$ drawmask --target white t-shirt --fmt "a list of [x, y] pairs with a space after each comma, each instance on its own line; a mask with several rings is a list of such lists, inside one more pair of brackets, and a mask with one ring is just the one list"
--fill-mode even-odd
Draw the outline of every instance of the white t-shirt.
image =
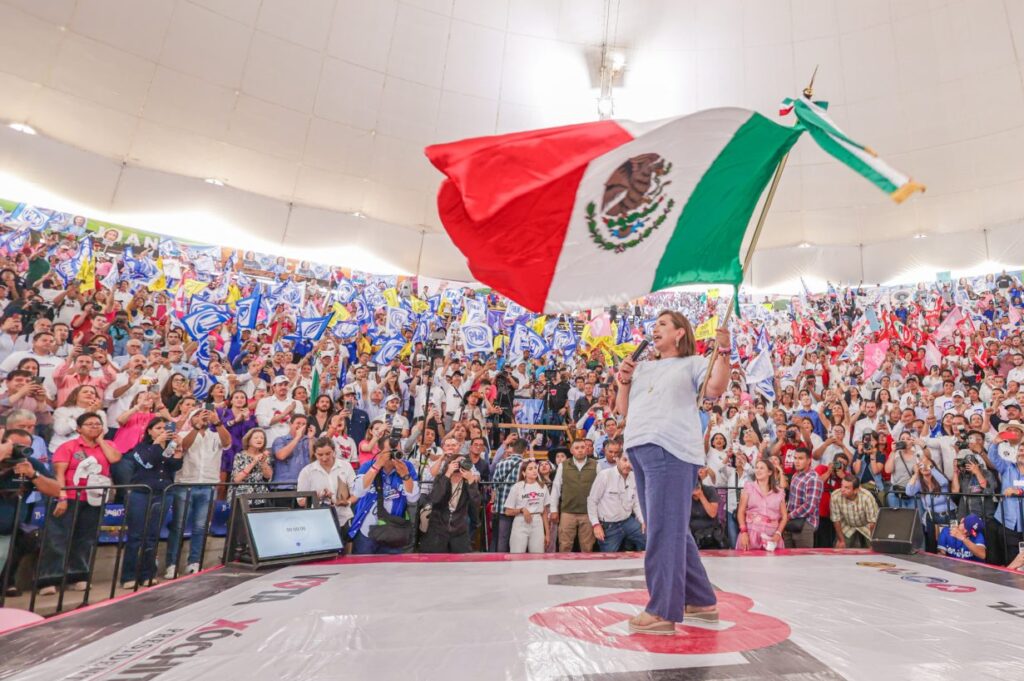
[[633, 375], [629, 396], [629, 406], [624, 437], [625, 449], [648, 444], [658, 445], [684, 462], [704, 466], [703, 435], [696, 402], [696, 397], [707, 370], [707, 362], [703, 357], [691, 356], [679, 358], [667, 358], [639, 363]]
[[[266, 431], [267, 442], [272, 443], [279, 437], [287, 435], [290, 429], [289, 421], [291, 416], [303, 413], [301, 405], [295, 400], [289, 397], [280, 400], [272, 395], [263, 398], [257, 403], [255, 414], [259, 426]], [[271, 426], [270, 423], [276, 413], [282, 413], [293, 403], [297, 406], [290, 413], [289, 417]]]
[[[332, 499], [336, 498], [339, 486], [339, 482], [343, 482], [351, 493], [355, 478], [355, 472], [348, 463], [336, 459], [332, 468], [328, 471], [324, 469], [318, 461], [313, 461], [300, 470], [297, 481], [296, 491], [329, 492]], [[343, 525], [353, 517], [352, 506], [335, 506], [334, 508], [339, 526]]]
[[505, 502], [505, 508], [519, 509], [524, 508], [533, 514], [542, 512], [549, 502], [549, 494], [546, 487], [538, 483], [530, 483], [520, 480], [513, 485]]

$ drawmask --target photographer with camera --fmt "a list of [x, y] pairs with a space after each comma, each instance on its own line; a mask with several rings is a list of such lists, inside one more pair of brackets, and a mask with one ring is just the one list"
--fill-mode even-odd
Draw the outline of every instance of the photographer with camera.
[[446, 455], [442, 476], [435, 479], [428, 500], [431, 510], [426, 531], [420, 542], [420, 553], [466, 553], [471, 552], [470, 516], [479, 516], [482, 498], [479, 486], [479, 476], [473, 469], [473, 464], [466, 457]]
[[[950, 479], [950, 490], [957, 502], [957, 516], [962, 518], [969, 514], [978, 515], [985, 524], [985, 534], [992, 537], [997, 536], [995, 517], [998, 498], [998, 480], [994, 472], [985, 467], [983, 456], [984, 450], [983, 444], [979, 449], [971, 448], [962, 452], [956, 460], [956, 474]], [[969, 431], [969, 441], [976, 434], [980, 435], [980, 431]], [[986, 496], [965, 496], [967, 495], [988, 495]], [[960, 493], [965, 495], [957, 498]]]
[[914, 441], [914, 434], [909, 431], [904, 431], [894, 445], [892, 455], [885, 461], [883, 470], [889, 477], [889, 487], [887, 497], [887, 505], [891, 508], [916, 508], [916, 500], [907, 495], [907, 487], [914, 474], [915, 467], [919, 464], [924, 456], [921, 445]]
[[404, 460], [400, 449], [401, 431], [392, 430], [387, 436], [381, 438], [379, 453], [359, 467], [352, 489], [352, 496], [357, 499], [349, 535], [354, 540], [354, 554], [401, 554], [410, 541], [414, 526], [407, 516], [408, 506], [417, 502], [421, 496], [416, 470]]
[[819, 520], [814, 540], [815, 548], [832, 548], [836, 541], [834, 526], [830, 519], [830, 503], [832, 494], [841, 487], [842, 480], [852, 474], [850, 466], [852, 454], [844, 453], [837, 453], [829, 465], [820, 464], [814, 468], [823, 486], [823, 491], [819, 507]]
[[[19, 593], [13, 582], [13, 577], [22, 556], [36, 551], [35, 543], [20, 527], [30, 519], [31, 506], [27, 501], [38, 492], [49, 497], [58, 497], [61, 491], [61, 485], [51, 477], [46, 467], [32, 455], [33, 435], [28, 431], [15, 428], [5, 430], [0, 448], [0, 583], [3, 583], [3, 573], [7, 574], [8, 596], [15, 596]], [[18, 517], [19, 496], [21, 497], [20, 513]]]

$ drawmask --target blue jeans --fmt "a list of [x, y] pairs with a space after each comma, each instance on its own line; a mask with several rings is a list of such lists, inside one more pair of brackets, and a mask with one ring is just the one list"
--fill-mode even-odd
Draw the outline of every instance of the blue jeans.
[[728, 540], [728, 547], [732, 548], [737, 545], [739, 533], [738, 524], [735, 512], [726, 512], [726, 529]]
[[635, 516], [631, 516], [623, 521], [601, 523], [605, 536], [603, 541], [598, 540], [598, 545], [601, 552], [616, 552], [620, 550], [624, 541], [628, 539], [639, 552], [646, 549], [646, 538], [640, 523]]
[[357, 531], [353, 543], [353, 553], [359, 555], [385, 554], [394, 555], [405, 553], [403, 548], [395, 548], [389, 547], [379, 544], [373, 540]]
[[[126, 513], [127, 537], [122, 566], [121, 582], [134, 581], [144, 582], [156, 576], [156, 551], [163, 514], [162, 496], [159, 492], [131, 491], [127, 498]], [[146, 516], [149, 513], [147, 526]]]
[[680, 490], [693, 490], [697, 482], [698, 465], [685, 462], [656, 445], [646, 444], [627, 450], [636, 478], [638, 498], [647, 528], [647, 547], [644, 562], [645, 574], [650, 600], [646, 608], [647, 612], [673, 622], [682, 622], [686, 604], [700, 607], [714, 605], [717, 599], [700, 558], [696, 544], [689, 527], [693, 496]]
[[913, 497], [909, 497], [890, 491], [887, 495], [887, 500], [889, 508], [897, 509], [902, 508], [917, 508], [917, 500]]
[[186, 511], [186, 498], [189, 498], [188, 507], [189, 524], [191, 535], [187, 564], [200, 563], [204, 550], [207, 527], [207, 521], [213, 495], [213, 486], [197, 486], [193, 487], [173, 487], [170, 497], [173, 507], [173, 518], [167, 541], [166, 567], [177, 566], [180, 546], [182, 540]]

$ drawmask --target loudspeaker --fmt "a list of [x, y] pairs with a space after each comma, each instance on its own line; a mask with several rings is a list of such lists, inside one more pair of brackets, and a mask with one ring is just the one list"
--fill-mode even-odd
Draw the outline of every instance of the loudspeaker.
[[871, 540], [871, 547], [875, 552], [897, 554], [908, 554], [924, 549], [924, 537], [920, 517], [916, 509], [896, 509], [884, 508], [880, 510]]

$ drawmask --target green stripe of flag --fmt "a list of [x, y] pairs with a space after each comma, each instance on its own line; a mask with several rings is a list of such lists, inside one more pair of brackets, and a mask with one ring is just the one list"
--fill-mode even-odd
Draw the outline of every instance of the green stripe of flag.
[[699, 181], [681, 213], [655, 274], [652, 291], [687, 283], [723, 283], [738, 285], [742, 282], [743, 274], [739, 251], [753, 212], [762, 193], [777, 165], [803, 132], [803, 127], [782, 127], [755, 112], [737, 131]]

